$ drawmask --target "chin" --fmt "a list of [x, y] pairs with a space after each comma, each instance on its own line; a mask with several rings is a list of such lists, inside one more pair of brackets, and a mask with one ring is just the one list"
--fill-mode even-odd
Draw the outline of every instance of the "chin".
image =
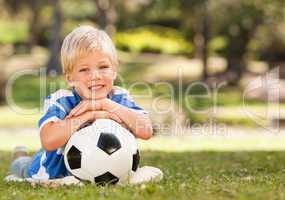
[[94, 100], [98, 100], [103, 99], [108, 97], [106, 96], [100, 96], [92, 98]]
[[[91, 91], [90, 94], [91, 99], [97, 100], [100, 99], [107, 98], [108, 94], [112, 91], [107, 88], [103, 88], [96, 91], [95, 89], [95, 91]], [[94, 97], [93, 95], [92, 97], [92, 93], [94, 94], [95, 93]]]

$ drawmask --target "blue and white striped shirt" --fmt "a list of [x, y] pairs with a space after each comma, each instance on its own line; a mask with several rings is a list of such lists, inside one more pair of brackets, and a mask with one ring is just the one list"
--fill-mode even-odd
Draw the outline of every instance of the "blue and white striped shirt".
[[[64, 147], [63, 147], [53, 151], [47, 151], [42, 149], [36, 153], [29, 168], [28, 176], [37, 179], [51, 179], [63, 177], [68, 175], [68, 173], [64, 163], [63, 152]], [[63, 120], [76, 105], [78, 105], [81, 100], [81, 98], [75, 90], [66, 90], [60, 89], [46, 98], [44, 108], [45, 115], [39, 120], [39, 125], [40, 129], [47, 123], [53, 121]], [[127, 90], [119, 87], [115, 87], [112, 91], [108, 96], [108, 98], [122, 105], [135, 110], [135, 111], [143, 113], [148, 113], [137, 105], [129, 94]]]

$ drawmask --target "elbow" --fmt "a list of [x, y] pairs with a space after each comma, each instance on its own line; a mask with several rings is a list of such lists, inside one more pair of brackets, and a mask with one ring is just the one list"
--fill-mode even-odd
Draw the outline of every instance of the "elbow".
[[138, 133], [139, 137], [140, 138], [144, 140], [148, 140], [149, 139], [153, 136], [153, 129], [152, 124], [150, 120], [148, 120], [148, 123], [144, 126], [142, 127], [144, 128], [139, 129]]
[[153, 136], [149, 134], [144, 134], [146, 135], [142, 135], [140, 138], [144, 140], [147, 140], [151, 138]]
[[43, 148], [47, 151], [54, 151], [56, 149], [53, 144], [52, 138], [48, 137], [48, 136], [41, 132], [40, 136], [41, 134], [40, 140], [41, 138], [41, 144], [42, 148]]
[[43, 139], [41, 139], [41, 144], [43, 148], [47, 151], [51, 151], [55, 150], [53, 146], [52, 147], [52, 143], [47, 141]]
[[139, 138], [143, 139], [144, 140], [148, 140], [149, 139], [153, 136], [153, 132], [152, 127], [151, 129], [142, 131], [143, 132], [139, 133]]

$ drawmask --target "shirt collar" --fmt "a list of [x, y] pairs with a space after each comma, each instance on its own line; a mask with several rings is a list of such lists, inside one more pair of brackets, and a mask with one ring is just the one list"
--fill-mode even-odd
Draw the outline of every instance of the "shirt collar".
[[75, 88], [72, 88], [72, 92], [74, 96], [76, 99], [76, 100], [81, 101], [82, 99], [76, 91]]

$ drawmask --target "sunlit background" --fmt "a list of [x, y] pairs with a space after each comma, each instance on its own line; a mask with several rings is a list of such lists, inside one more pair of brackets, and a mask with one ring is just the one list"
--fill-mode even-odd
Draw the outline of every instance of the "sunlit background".
[[[147, 149], [169, 151], [196, 151], [207, 150], [230, 151], [255, 150], [285, 150], [283, 125], [284, 127], [285, 95], [284, 91], [285, 65], [285, 0], [217, 0], [86, 0], [82, 1], [72, 0], [21, 0], [0, 0], [0, 139], [0, 150], [11, 150], [17, 145], [26, 145], [32, 152], [40, 147], [37, 121], [43, 113], [39, 109], [45, 96], [61, 87], [66, 87], [61, 74], [60, 47], [64, 37], [78, 25], [87, 24], [103, 29], [111, 36], [117, 48], [120, 60], [118, 85], [127, 88], [140, 104], [150, 112], [155, 130], [155, 137], [148, 141], [140, 141], [141, 149]], [[40, 71], [46, 72], [49, 76], [44, 80], [47, 86], [41, 88]], [[32, 69], [33, 74], [23, 74], [14, 80], [15, 74]], [[11, 87], [5, 95], [5, 90], [10, 83]], [[11, 105], [10, 97], [15, 105]], [[177, 124], [181, 129], [176, 129]]]

